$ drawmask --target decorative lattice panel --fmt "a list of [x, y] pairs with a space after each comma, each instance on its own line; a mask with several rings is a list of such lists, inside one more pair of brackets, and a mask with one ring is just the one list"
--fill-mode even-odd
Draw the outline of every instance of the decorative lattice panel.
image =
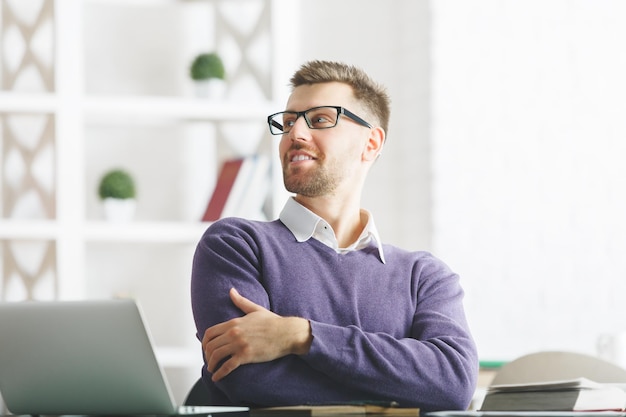
[[1, 29], [2, 45], [1, 51], [2, 73], [2, 89], [11, 91], [50, 92], [54, 90], [54, 25], [53, 0], [2, 0], [2, 25]]
[[[0, 217], [12, 220], [52, 220], [56, 217], [55, 144], [55, 119], [53, 114], [45, 113], [0, 113], [0, 195], [2, 199], [0, 206]], [[2, 89], [11, 93], [48, 93], [54, 91], [54, 0], [3, 0], [0, 4], [2, 16], [0, 31], [0, 65]], [[56, 246], [53, 240], [11, 240], [0, 241], [0, 264], [2, 268], [2, 278], [0, 282], [0, 300], [53, 299], [57, 297]]]
[[2, 129], [2, 213], [4, 218], [23, 219], [53, 219], [55, 215], [55, 158], [54, 117], [49, 114], [13, 114], [0, 114], [0, 121]]
[[[252, 99], [272, 100], [272, 39], [271, 10], [272, 2], [268, 0], [220, 0], [214, 2], [215, 12], [216, 50], [223, 58], [227, 72], [228, 90], [229, 98], [245, 102]], [[270, 146], [265, 122], [239, 122], [229, 122], [217, 123], [218, 134], [236, 154], [245, 155], [258, 151], [261, 145]]]
[[7, 301], [56, 299], [58, 294], [56, 274], [56, 245], [51, 241], [27, 241], [14, 240], [1, 242], [2, 252], [3, 277], [0, 289], [0, 300]]
[[241, 90], [242, 97], [249, 97], [256, 93], [266, 99], [272, 99], [271, 66], [272, 62], [271, 1], [248, 0], [224, 1], [215, 2], [216, 16], [216, 49], [223, 58], [227, 69], [229, 89], [234, 90], [233, 96], [238, 97]]

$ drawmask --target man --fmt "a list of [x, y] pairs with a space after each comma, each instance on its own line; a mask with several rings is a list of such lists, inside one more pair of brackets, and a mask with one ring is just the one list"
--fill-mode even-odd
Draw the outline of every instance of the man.
[[476, 349], [468, 328], [462, 304], [463, 293], [458, 278], [446, 265], [427, 252], [410, 252], [381, 243], [371, 213], [360, 208], [361, 193], [368, 172], [383, 148], [389, 117], [389, 99], [386, 92], [359, 69], [340, 63], [313, 60], [300, 68], [290, 80], [293, 88], [285, 110], [267, 117], [272, 134], [281, 135], [279, 150], [286, 189], [295, 194], [286, 204], [278, 219], [267, 223], [227, 217], [211, 225], [199, 243], [194, 258], [192, 278], [192, 307], [205, 361], [203, 376], [214, 404], [264, 406], [369, 401], [394, 401], [405, 407], [419, 407], [423, 410], [466, 409], [474, 392], [478, 365]]

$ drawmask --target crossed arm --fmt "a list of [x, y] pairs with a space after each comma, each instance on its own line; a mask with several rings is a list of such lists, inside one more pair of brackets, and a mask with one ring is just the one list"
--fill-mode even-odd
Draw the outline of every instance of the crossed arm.
[[282, 317], [258, 305], [239, 294], [236, 289], [232, 288], [229, 294], [233, 304], [243, 312], [244, 316], [232, 319], [215, 325], [207, 329], [202, 340], [202, 345], [208, 369], [212, 374], [212, 381], [219, 381], [240, 366], [249, 363], [267, 362], [291, 354], [307, 354], [312, 342], [311, 328], [308, 320], [297, 317]]
[[[216, 400], [231, 404], [277, 405], [334, 402], [364, 399], [395, 400], [406, 406], [418, 405], [425, 410], [462, 408], [466, 406], [473, 392], [477, 368], [476, 352], [463, 315], [458, 277], [437, 260], [429, 256], [412, 255], [390, 260], [388, 265], [373, 263], [360, 273], [357, 286], [355, 274], [338, 277], [331, 261], [312, 264], [298, 252], [301, 246], [284, 247], [289, 241], [278, 228], [272, 232], [279, 236], [255, 234], [230, 221], [216, 223], [199, 245], [194, 261], [192, 288], [194, 316], [206, 363], [205, 379], [210, 388], [224, 397]], [[280, 262], [280, 268], [266, 269], [272, 261]], [[260, 263], [261, 251], [270, 259]], [[366, 252], [356, 259], [367, 257]]]

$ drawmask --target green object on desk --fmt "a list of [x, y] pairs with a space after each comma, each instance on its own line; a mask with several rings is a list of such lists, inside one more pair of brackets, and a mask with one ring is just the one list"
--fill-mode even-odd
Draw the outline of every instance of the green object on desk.
[[479, 361], [479, 367], [483, 369], [495, 369], [500, 368], [508, 362], [505, 361]]

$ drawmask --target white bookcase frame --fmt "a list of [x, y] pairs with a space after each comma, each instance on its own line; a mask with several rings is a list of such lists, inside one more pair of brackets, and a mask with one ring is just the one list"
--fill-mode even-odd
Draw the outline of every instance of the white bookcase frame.
[[[10, 218], [4, 213], [0, 220], [0, 242], [29, 241], [50, 241], [55, 243], [56, 300], [86, 299], [85, 281], [90, 269], [87, 259], [88, 246], [92, 244], [129, 244], [146, 247], [155, 244], [194, 245], [208, 225], [199, 221], [138, 221], [127, 224], [114, 224], [86, 218], [85, 193], [94, 191], [87, 189], [84, 172], [89, 169], [89, 161], [85, 161], [85, 131], [89, 118], [97, 118], [99, 123], [131, 117], [140, 119], [148, 117], [181, 121], [215, 121], [262, 120], [269, 114], [282, 108], [288, 93], [287, 82], [297, 64], [294, 60], [298, 48], [297, 25], [298, 2], [291, 0], [245, 0], [271, 2], [272, 45], [280, 44], [280, 48], [272, 47], [272, 98], [263, 103], [228, 102], [218, 103], [187, 97], [137, 96], [89, 96], [85, 90], [83, 30], [84, 20], [84, 9], [90, 2], [121, 7], [136, 5], [185, 4], [185, 0], [54, 0], [55, 69], [54, 74], [55, 91], [51, 93], [25, 93], [0, 91], [0, 113], [50, 113], [55, 117], [55, 185], [56, 217], [52, 219], [22, 219]], [[200, 360], [199, 344], [182, 346], [174, 341], [171, 346], [163, 343], [159, 348], [159, 354], [166, 366], [191, 369], [199, 375], [198, 364]], [[277, 156], [272, 168], [272, 196], [274, 215], [278, 213], [287, 195], [283, 188]], [[177, 391], [179, 395], [188, 387], [180, 387]], [[0, 302], [4, 297], [0, 291]], [[111, 294], [100, 294], [105, 298]]]

